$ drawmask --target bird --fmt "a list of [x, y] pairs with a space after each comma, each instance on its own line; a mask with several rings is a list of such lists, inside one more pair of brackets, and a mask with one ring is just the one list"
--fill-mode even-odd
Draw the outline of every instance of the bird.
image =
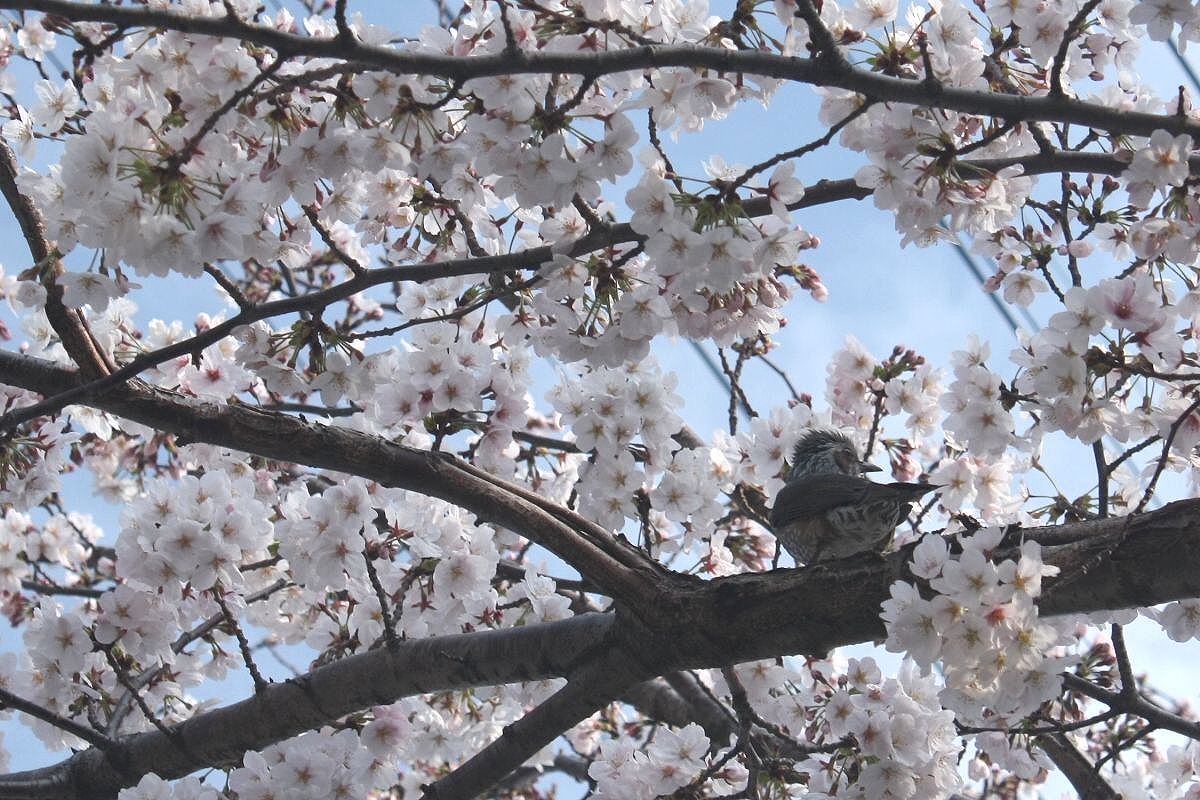
[[876, 483], [862, 476], [866, 473], [880, 471], [878, 467], [860, 458], [855, 444], [841, 431], [815, 427], [801, 436], [795, 446], [786, 483], [777, 496], [769, 517], [771, 528], [779, 541], [798, 563], [807, 565], [844, 558], [864, 552], [882, 553], [889, 544], [897, 526], [906, 519], [913, 501], [938, 487], [927, 483]]

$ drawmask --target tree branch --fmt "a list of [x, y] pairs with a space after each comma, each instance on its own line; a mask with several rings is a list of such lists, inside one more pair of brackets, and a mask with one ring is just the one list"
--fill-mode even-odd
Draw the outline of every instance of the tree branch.
[[1192, 739], [1200, 740], [1200, 723], [1187, 719], [1168, 711], [1144, 698], [1139, 693], [1111, 692], [1071, 673], [1063, 673], [1063, 684], [1065, 688], [1078, 692], [1119, 711], [1144, 718], [1154, 727], [1172, 731]]
[[1073, 745], [1065, 734], [1055, 733], [1038, 737], [1037, 743], [1063, 773], [1075, 789], [1080, 800], [1116, 800], [1120, 797], [1104, 779], [1094, 771], [1091, 762]]
[[[614, 556], [615, 541], [582, 535], [543, 508], [458, 468], [453, 461], [349, 430], [321, 426], [236, 405], [222, 406], [137, 383], [111, 391], [97, 400], [98, 408], [177, 435], [278, 459], [346, 472], [447, 500], [543, 543], [603, 586], [617, 587], [618, 614], [585, 614], [560, 623], [401, 643], [394, 660], [386, 649], [353, 656], [295, 681], [269, 686], [260, 695], [175, 726], [188, 756], [159, 732], [139, 734], [118, 740], [132, 761], [168, 777], [185, 774], [203, 765], [226, 763], [244, 751], [327, 722], [353, 710], [419, 693], [455, 687], [568, 676], [600, 646], [631, 663], [621, 665], [639, 680], [684, 669], [710, 668], [792, 653], [824, 653], [833, 647], [881, 638], [885, 632], [877, 611], [895, 580], [909, 580], [906, 549], [885, 558], [848, 559], [816, 567], [739, 575], [708, 581], [671, 572], [650, 563], [638, 570]], [[1060, 567], [1063, 577], [1048, 581], [1038, 608], [1047, 616], [1153, 604], [1200, 595], [1200, 499], [1179, 501], [1145, 514], [1026, 529], [1008, 537], [1039, 540], [1047, 563]], [[79, 376], [45, 361], [0, 351], [0, 372], [8, 383], [44, 393], [70, 386]], [[45, 771], [14, 776], [19, 785], [58, 780], [62, 771], [90, 776], [84, 785], [115, 790], [120, 778], [100, 753], [91, 749]], [[1195, 736], [1196, 726], [1153, 706], [1129, 710], [1144, 715], [1160, 728], [1183, 724]], [[1111, 705], [1126, 699], [1083, 682], [1089, 695]], [[994, 552], [998, 560], [1019, 555], [1011, 544]], [[603, 693], [616, 696], [632, 682], [617, 681]], [[579, 698], [566, 705], [582, 714]]]
[[505, 728], [502, 735], [466, 762], [433, 784], [424, 787], [423, 800], [469, 800], [481, 794], [554, 740], [562, 732], [569, 729], [617, 698], [621, 692], [640, 679], [642, 673], [634, 669], [627, 653], [610, 650], [570, 679], [568, 684], [519, 720]]
[[753, 50], [730, 50], [690, 45], [647, 45], [585, 54], [520, 50], [468, 57], [447, 56], [346, 41], [343, 37], [317, 38], [294, 34], [228, 17], [199, 17], [159, 8], [98, 5], [60, 0], [0, 0], [0, 8], [57, 14], [76, 21], [106, 22], [122, 27], [148, 27], [241, 40], [272, 48], [282, 57], [301, 56], [338, 59], [398, 74], [433, 75], [459, 81], [503, 75], [560, 73], [595, 77], [614, 73], [675, 67], [712, 70], [723, 73], [755, 75], [854, 91], [881, 101], [909, 103], [1004, 118], [1009, 121], [1054, 121], [1082, 125], [1115, 134], [1147, 136], [1159, 128], [1200, 138], [1200, 124], [1182, 115], [1165, 115], [1136, 112], [1059, 96], [1032, 97], [947, 87], [865, 71], [822, 58], [806, 59]]
[[109, 357], [98, 345], [77, 309], [68, 309], [63, 303], [63, 291], [55, 279], [64, 269], [57, 252], [46, 239], [44, 219], [40, 211], [29, 198], [19, 192], [16, 182], [18, 169], [15, 155], [7, 141], [0, 139], [0, 191], [17, 219], [46, 293], [44, 308], [47, 319], [67, 352], [85, 374], [94, 377], [102, 376], [111, 371], [113, 366]]
[[319, 727], [346, 714], [417, 694], [556, 677], [572, 673], [604, 643], [613, 626], [614, 614], [586, 614], [558, 622], [400, 642], [395, 650], [382, 648], [351, 656], [284, 683], [272, 684], [246, 700], [199, 715], [169, 728], [166, 733], [155, 730], [114, 739], [121, 757], [116, 765], [94, 746], [52, 766], [0, 777], [0, 798], [83, 800], [115, 796], [118, 789], [136, 782], [138, 775], [154, 772], [165, 778], [181, 777], [203, 767], [239, 763], [245, 751], [260, 749], [279, 740]]
[[[684, 660], [677, 668], [740, 662], [784, 653], [825, 652], [833, 646], [875, 638], [884, 631], [877, 610], [893, 581], [906, 578], [903, 551], [877, 563], [839, 562], [832, 567], [776, 571], [774, 580], [763, 582], [761, 574], [739, 575], [711, 582], [674, 573], [642, 558], [636, 551], [590, 526], [585, 537], [546, 509], [523, 498], [527, 490], [459, 468], [457, 459], [391, 443], [370, 435], [260, 411], [244, 405], [219, 405], [136, 382], [109, 392], [96, 401], [97, 408], [190, 440], [210, 443], [274, 459], [343, 472], [445, 500], [539, 542], [632, 609], [673, 629], [679, 620], [711, 612], [722, 619], [746, 621], [715, 631], [678, 631], [671, 635], [696, 653], [708, 651], [695, 662]], [[1145, 514], [1026, 529], [1020, 535], [1042, 542], [1046, 562], [1063, 568], [1063, 577], [1049, 582], [1038, 606], [1048, 615], [1153, 605], [1200, 594], [1200, 500], [1182, 500]], [[6, 383], [44, 394], [67, 389], [80, 379], [77, 374], [41, 359], [0, 351], [0, 371]], [[822, 610], [810, 622], [783, 624], [809, 601]], [[677, 618], [656, 603], [669, 602], [672, 595], [682, 604]], [[761, 627], [766, 637], [759, 645], [735, 644], [743, 638], [755, 639]], [[1108, 553], [1096, 564], [1089, 563], [1097, 553]], [[728, 662], [727, 653], [738, 653], [737, 662]], [[710, 652], [704, 641], [721, 643]], [[574, 513], [563, 508], [561, 515], [574, 519]]]
[[82, 740], [106, 753], [114, 753], [115, 749], [114, 742], [102, 733], [46, 709], [39, 705], [0, 688], [0, 707], [19, 711], [44, 722]]
[[[265, 412], [243, 405], [217, 405], [135, 381], [112, 389], [93, 401], [98, 408], [123, 410], [113, 412], [189, 440], [219, 444], [244, 452], [256, 452], [268, 458], [354, 474], [387, 486], [408, 489], [464, 507], [482, 520], [519, 532], [553, 552], [612, 597], [637, 605], [652, 601], [652, 582], [637, 579], [637, 573], [660, 574], [666, 570], [568, 509], [546, 510], [550, 504], [523, 488], [508, 484], [447, 454], [422, 451], [348, 429], [329, 427], [288, 415]], [[0, 373], [6, 382], [46, 394], [57, 394], [78, 385], [78, 375], [45, 361], [0, 351]]]

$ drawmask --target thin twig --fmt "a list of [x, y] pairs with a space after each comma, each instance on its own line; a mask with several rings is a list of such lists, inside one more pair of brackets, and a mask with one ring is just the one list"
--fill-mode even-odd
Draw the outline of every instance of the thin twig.
[[983, 727], [965, 725], [955, 722], [955, 728], [962, 734], [973, 734], [989, 732], [999, 732], [1011, 735], [1039, 735], [1055, 733], [1062, 733], [1085, 729], [1119, 716], [1122, 712], [1110, 709], [1102, 713], [1073, 722], [1030, 727], [1012, 726]]
[[792, 383], [787, 373], [764, 354], [759, 354], [758, 359], [774, 372], [784, 383], [791, 394], [793, 399], [798, 402], [802, 399], [800, 394]]
[[369, 272], [368, 268], [349, 255], [343, 248], [334, 241], [330, 232], [320, 219], [314, 207], [306, 204], [303, 208], [306, 216], [325, 244], [336, 257], [342, 263], [357, 277], [363, 277]]
[[211, 264], [206, 263], [203, 268], [205, 272], [211, 276], [216, 282], [236, 304], [240, 310], [245, 310], [250, 308], [254, 305], [231, 280], [217, 267]]
[[176, 175], [182, 166], [190, 161], [200, 149], [200, 143], [207, 134], [212, 131], [221, 118], [242, 103], [257, 87], [270, 78], [282, 67], [286, 60], [281, 56], [273, 60], [244, 87], [236, 91], [219, 107], [208, 116], [194, 134], [187, 139], [182, 146], [171, 154], [163, 163], [162, 170], [168, 175]]
[[734, 190], [746, 184], [751, 178], [784, 161], [805, 155], [829, 144], [835, 135], [864, 114], [873, 106], [874, 100], [866, 97], [859, 106], [829, 128], [825, 134], [817, 139], [793, 149], [776, 155], [749, 168], [730, 185], [730, 190]]
[[20, 697], [0, 687], [0, 706], [17, 710], [72, 735], [105, 752], [113, 752], [118, 746], [116, 742], [99, 732], [48, 710], [37, 704]]
[[1158, 481], [1167, 463], [1171, 446], [1175, 437], [1182, 426], [1200, 406], [1200, 396], [1198, 396], [1172, 424], [1164, 441], [1161, 454], [1156, 464], [1155, 470], [1139, 504], [1134, 510], [1135, 514], [1140, 513], [1144, 510], [1153, 495]]
[[212, 593], [215, 601], [219, 607], [223, 618], [237, 641], [246, 667], [252, 679], [256, 694], [260, 694], [269, 684], [263, 677], [253, 658], [250, 646], [239, 624], [230, 611], [224, 599], [223, 587], [215, 586]]
[[1139, 696], [1136, 679], [1133, 673], [1131, 660], [1128, 653], [1121, 625], [1114, 623], [1111, 627], [1111, 637], [1116, 661], [1121, 679], [1121, 694], [1126, 697], [1135, 698]]
[[1128, 448], [1115, 459], [1106, 466], [1105, 477], [1110, 477], [1121, 464], [1142, 450], [1162, 439], [1159, 435], [1154, 435], [1133, 446]]
[[[126, 692], [125, 696], [131, 698], [141, 711], [145, 719], [149, 722], [160, 732], [182, 749], [186, 749], [175, 733], [164, 724], [148, 705], [125, 668], [118, 661], [114, 653], [112, 645], [106, 645], [94, 640], [96, 645], [105, 655], [107, 662], [114, 672], [119, 682]], [[109, 728], [115, 731], [110, 720]]]
[[1092, 448], [1098, 477], [1097, 502], [1097, 515], [1102, 518], [1107, 517], [1109, 511], [1108, 506], [1109, 502], [1108, 483], [1110, 473], [1109, 466], [1105, 461], [1103, 445], [1101, 441], [1097, 439]]
[[346, 15], [347, 5], [347, 0], [335, 0], [334, 17], [339, 39], [348, 43], [352, 43], [355, 37], [347, 21]]
[[394, 621], [391, 613], [389, 599], [376, 571], [369, 548], [365, 530], [361, 532], [364, 540], [368, 546], [363, 552], [367, 574], [379, 604], [381, 619], [384, 631], [384, 638], [387, 648], [391, 651], [396, 651], [399, 642], [394, 629]]
[[1050, 72], [1050, 97], [1060, 97], [1064, 95], [1062, 84], [1062, 74], [1067, 58], [1067, 53], [1070, 43], [1081, 35], [1088, 15], [1100, 5], [1101, 0], [1088, 0], [1079, 10], [1068, 25], [1053, 60]]
[[21, 580], [21, 589], [45, 596], [70, 596], [94, 599], [101, 597], [107, 590], [85, 587], [60, 586], [56, 584], [39, 582], [30, 580]]

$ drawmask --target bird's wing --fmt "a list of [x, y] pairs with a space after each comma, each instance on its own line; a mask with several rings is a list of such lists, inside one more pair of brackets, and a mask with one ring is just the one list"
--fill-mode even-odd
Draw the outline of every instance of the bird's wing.
[[940, 490], [941, 486], [933, 484], [921, 482], [891, 482], [886, 484], [881, 484], [900, 492], [915, 498], [931, 491]]
[[776, 498], [770, 517], [771, 527], [776, 527], [778, 522], [814, 518], [838, 507], [861, 503], [870, 487], [879, 485], [860, 477], [831, 473], [806, 476], [785, 485]]

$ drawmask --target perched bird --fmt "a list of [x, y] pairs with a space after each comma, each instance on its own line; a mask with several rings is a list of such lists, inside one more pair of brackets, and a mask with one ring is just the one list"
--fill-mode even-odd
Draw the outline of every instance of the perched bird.
[[912, 501], [939, 487], [925, 483], [875, 483], [863, 477], [865, 472], [880, 471], [879, 467], [860, 459], [855, 445], [843, 434], [835, 430], [813, 429], [803, 435], [794, 449], [788, 479], [776, 498], [769, 520], [776, 537], [798, 563], [810, 564], [842, 558], [863, 552], [882, 552], [889, 543], [896, 528], [907, 517]]

